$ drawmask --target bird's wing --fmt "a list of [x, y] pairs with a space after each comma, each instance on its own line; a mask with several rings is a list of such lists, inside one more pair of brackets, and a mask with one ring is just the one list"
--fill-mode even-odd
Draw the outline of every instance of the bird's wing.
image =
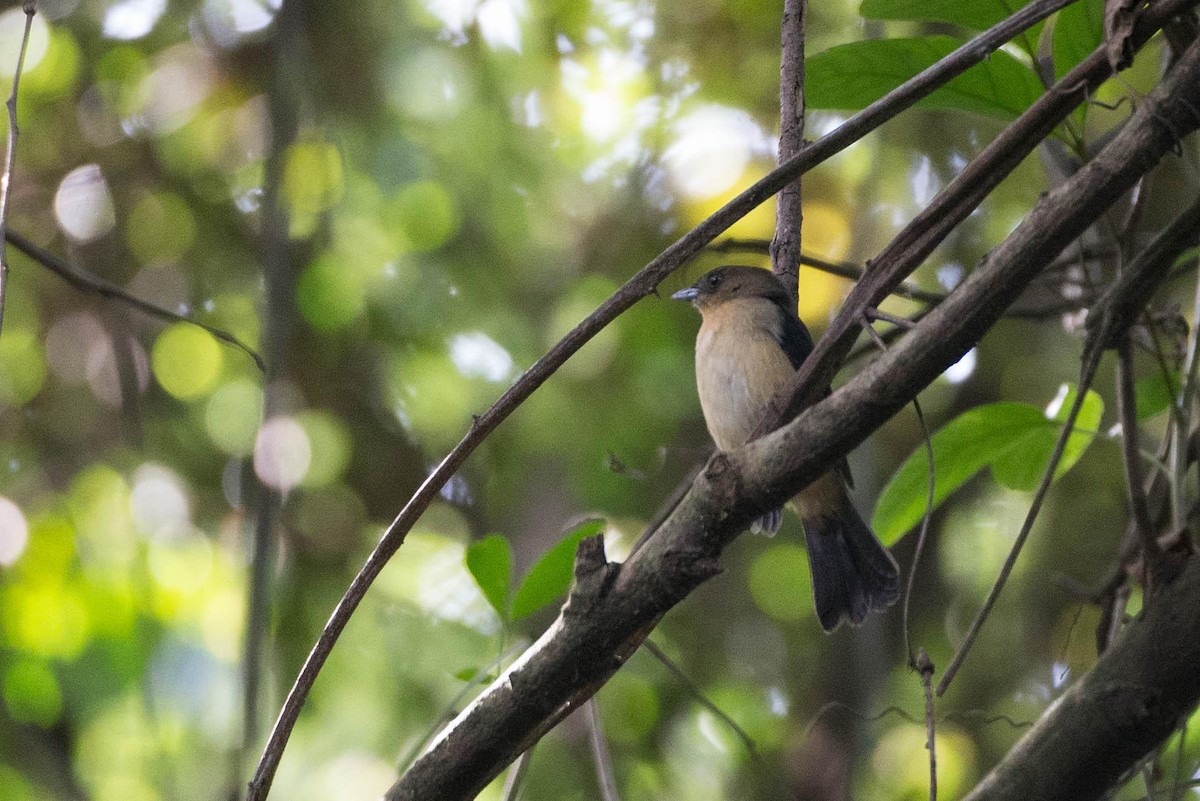
[[[793, 368], [798, 370], [802, 363], [814, 349], [813, 340], [805, 324], [794, 314], [790, 313], [786, 308], [778, 306], [779, 321], [776, 339], [787, 356]], [[843, 458], [836, 467], [848, 486], [853, 488], [853, 478], [847, 461]], [[825, 392], [826, 397], [831, 391], [828, 387]]]
[[778, 307], [779, 323], [775, 336], [780, 346], [788, 357], [793, 369], [798, 369], [802, 363], [814, 349], [813, 340], [806, 326], [795, 314], [789, 313], [787, 309]]

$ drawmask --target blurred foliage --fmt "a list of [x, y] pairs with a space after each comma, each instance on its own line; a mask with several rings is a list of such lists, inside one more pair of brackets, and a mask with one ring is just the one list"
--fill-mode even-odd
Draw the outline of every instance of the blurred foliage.
[[[33, 241], [151, 302], [225, 329], [277, 359], [268, 393], [251, 359], [185, 324], [165, 325], [112, 301], [81, 294], [13, 252], [0, 355], [0, 799], [222, 800], [244, 784], [285, 689], [364, 556], [428, 471], [524, 369], [654, 254], [772, 167], [778, 110], [779, 7], [708, 0], [419, 0], [297, 4], [299, 38], [278, 38], [280, 0], [40, 0], [21, 87], [19, 148], [9, 224]], [[693, 314], [650, 298], [596, 337], [489, 438], [406, 539], [345, 632], [304, 710], [277, 777], [275, 797], [300, 800], [377, 798], [466, 690], [551, 621], [579, 540], [603, 532], [608, 556], [620, 559], [708, 444], [692, 380]], [[791, 519], [774, 542], [745, 537], [728, 551], [724, 570], [664, 620], [652, 637], [703, 692], [754, 739], [760, 759], [666, 667], [639, 651], [597, 698], [624, 797], [638, 799], [924, 798], [924, 727], [878, 710], [892, 705], [919, 717], [921, 688], [905, 667], [898, 611], [826, 637], [815, 623], [799, 523]], [[933, 517], [931, 554], [918, 577], [911, 631], [939, 666], [946, 664], [1018, 530], [1045, 438], [1059, 430], [1040, 410], [1077, 368], [1076, 318], [1050, 315], [1044, 321], [1003, 321], [963, 362], [923, 393], [946, 498]], [[939, 730], [943, 792], [962, 793], [1022, 731], [993, 717], [1029, 722], [1094, 658], [1089, 631], [1096, 618], [1055, 577], [1093, 588], [1111, 567], [1125, 518], [1119, 451], [1102, 432], [1113, 422], [1110, 373], [1103, 371], [1086, 450], [1057, 484], [1000, 605], [939, 712], [961, 714]], [[1046, 36], [1059, 75], [1097, 43], [1099, 0], [1081, 0], [928, 100], [805, 176], [805, 249], [821, 257], [865, 262], [1043, 88], [1030, 59]], [[810, 137], [824, 133], [857, 108], [1010, 11], [1011, 2], [871, 0], [810, 8]], [[1056, 174], [1029, 158], [913, 277], [925, 289], [953, 287], [1022, 217]], [[277, 491], [265, 688], [250, 749], [243, 751], [242, 660], [253, 533], [262, 500], [260, 481]], [[592, 798], [598, 793], [583, 721], [571, 717], [534, 750], [524, 799]], [[864, 515], [896, 469], [925, 508], [920, 427], [902, 413], [852, 455]], [[263, 186], [281, 104], [298, 120], [298, 135], [279, 156], [291, 283], [283, 305], [264, 300]], [[1159, 77], [1165, 49], [1157, 40], [1057, 136], [1088, 145], [1112, 130]], [[996, 411], [1020, 423], [1019, 482], [970, 479], [997, 459], [963, 423]], [[849, 287], [847, 281], [803, 270], [799, 310], [818, 334]], [[1157, 436], [1180, 382], [1139, 359], [1139, 407]], [[1161, 174], [1148, 190], [1138, 242], [1178, 206], [1185, 179]], [[18, 4], [0, 13], [0, 83], [9, 81], [24, 17]], [[774, 205], [764, 204], [730, 233], [769, 239]], [[1105, 277], [1102, 266], [1076, 261], [1059, 277], [1074, 290]], [[663, 286], [671, 291], [727, 257], [708, 254]], [[1173, 282], [1161, 308], [1189, 297], [1188, 281]], [[1200, 754], [1187, 742], [1179, 750], [1188, 776]], [[913, 543], [899, 538], [896, 555], [907, 567]], [[909, 315], [915, 304], [895, 299], [885, 309]], [[284, 62], [289, 96], [271, 78]]]

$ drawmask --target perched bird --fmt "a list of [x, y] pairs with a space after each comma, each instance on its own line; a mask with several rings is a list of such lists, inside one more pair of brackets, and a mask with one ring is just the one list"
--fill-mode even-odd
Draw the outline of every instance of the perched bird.
[[[672, 299], [692, 302], [703, 318], [696, 340], [696, 370], [698, 394], [708, 430], [718, 448], [727, 452], [745, 446], [766, 408], [814, 348], [811, 336], [794, 311], [794, 303], [781, 283], [770, 271], [752, 267], [724, 266], [704, 274], [693, 286], [672, 294]], [[862, 623], [870, 611], [885, 609], [899, 597], [899, 572], [896, 562], [852, 505], [847, 493], [848, 467], [843, 463], [838, 469], [830, 470], [791, 499], [790, 505], [803, 522], [812, 573], [815, 604], [819, 622], [827, 632], [837, 627], [844, 616], [853, 624]], [[782, 523], [782, 510], [775, 510], [756, 521], [751, 530], [774, 534]]]

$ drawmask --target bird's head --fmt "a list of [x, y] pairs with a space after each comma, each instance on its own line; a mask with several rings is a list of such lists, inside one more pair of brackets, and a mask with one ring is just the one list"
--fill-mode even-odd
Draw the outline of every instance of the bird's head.
[[671, 295], [671, 299], [691, 302], [701, 313], [720, 304], [743, 298], [761, 298], [787, 305], [788, 295], [782, 283], [769, 270], [748, 266], [723, 266], [705, 273], [691, 286]]

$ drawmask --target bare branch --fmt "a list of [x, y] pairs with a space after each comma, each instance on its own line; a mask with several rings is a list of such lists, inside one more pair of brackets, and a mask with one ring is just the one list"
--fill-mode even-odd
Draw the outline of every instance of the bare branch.
[[7, 249], [3, 244], [4, 235], [7, 230], [8, 213], [13, 172], [15, 167], [16, 149], [19, 132], [17, 121], [17, 102], [19, 85], [30, 35], [33, 18], [36, 12], [36, 3], [32, 0], [25, 0], [23, 7], [26, 18], [17, 61], [13, 76], [12, 91], [6, 103], [9, 126], [4, 171], [0, 181], [0, 326], [2, 326], [9, 268], [7, 256]]
[[265, 372], [265, 363], [257, 352], [231, 333], [176, 312], [158, 306], [135, 296], [113, 283], [80, 270], [65, 260], [42, 248], [24, 236], [12, 230], [5, 230], [5, 240], [37, 263], [48, 269], [79, 291], [121, 302], [146, 315], [172, 322], [180, 322], [195, 326], [207, 332], [215, 338], [236, 348], [251, 357], [260, 371]]
[[602, 801], [620, 801], [620, 796], [617, 789], [615, 775], [612, 760], [604, 734], [597, 704], [594, 697], [587, 702], [589, 735]]
[[1142, 476], [1138, 443], [1139, 428], [1135, 402], [1132, 349], [1127, 337], [1118, 348], [1117, 381], [1117, 393], [1118, 407], [1121, 424], [1122, 454], [1131, 509], [1142, 547], [1144, 558], [1148, 569], [1154, 555], [1158, 555], [1159, 549], [1150, 517]]
[[[804, 148], [805, 108], [804, 82], [805, 34], [807, 11], [807, 0], [785, 0], [781, 28], [780, 115], [779, 162], [783, 163], [795, 156]], [[798, 277], [802, 240], [802, 182], [798, 177], [780, 191], [777, 200], [775, 235], [770, 248], [773, 272], [782, 282], [794, 301], [798, 298]]]
[[929, 752], [929, 797], [930, 801], [937, 801], [937, 768], [936, 745], [936, 731], [934, 699], [932, 689], [932, 677], [934, 673], [934, 666], [923, 646], [919, 651], [914, 666], [920, 676], [925, 702], [925, 714], [927, 737], [926, 747]]
[[968, 801], [1013, 801], [1037, 798], [1042, 801], [1084, 801], [1105, 797], [1111, 787], [1177, 728], [1200, 700], [1200, 672], [1194, 668], [1200, 661], [1200, 560], [1192, 558], [1179, 578], [1163, 589], [1144, 613], [1101, 657], [1095, 667], [1048, 709], [1041, 719], [967, 797]]

